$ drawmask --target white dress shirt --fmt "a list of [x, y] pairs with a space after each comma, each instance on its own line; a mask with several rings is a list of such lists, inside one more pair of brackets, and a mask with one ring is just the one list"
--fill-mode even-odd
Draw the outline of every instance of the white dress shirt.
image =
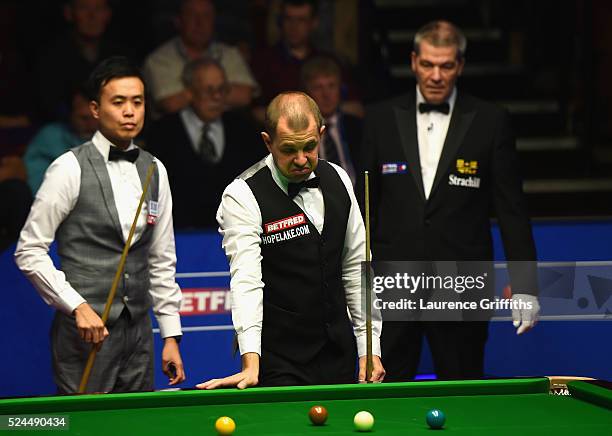
[[[233, 324], [236, 331], [241, 354], [253, 352], [261, 354], [261, 337], [263, 314], [263, 287], [261, 267], [262, 256], [260, 247], [262, 230], [262, 216], [257, 201], [245, 180], [236, 178], [225, 190], [217, 214], [217, 219], [223, 239], [222, 245], [229, 260], [231, 277], [231, 304]], [[361, 262], [365, 261], [365, 230], [359, 207], [357, 203], [349, 177], [346, 172], [337, 165], [330, 164], [339, 174], [351, 199], [351, 207], [348, 219], [342, 258], [342, 280], [344, 285], [348, 310], [351, 317], [360, 357], [366, 355], [366, 328], [365, 315], [362, 311], [361, 280]], [[292, 200], [301, 208], [320, 233], [323, 229], [324, 221], [324, 201], [321, 189], [302, 189]], [[373, 354], [380, 356], [380, 335], [382, 322], [380, 312], [373, 310]], [[278, 171], [270, 153], [265, 159], [266, 165], [270, 168], [274, 181], [287, 194], [288, 180]], [[309, 178], [315, 177], [314, 172]]]
[[425, 197], [428, 198], [430, 194], [436, 173], [439, 161], [446, 137], [456, 98], [456, 88], [454, 88], [448, 100], [450, 109], [449, 114], [445, 114], [433, 111], [425, 113], [421, 113], [418, 109], [419, 104], [426, 102], [417, 84], [417, 103], [416, 118], [418, 137], [418, 147]]
[[[188, 107], [180, 111], [180, 116], [188, 135], [193, 148], [196, 154], [200, 154], [200, 142], [203, 128], [205, 123], [197, 116], [191, 107]], [[214, 146], [216, 153], [215, 163], [219, 162], [222, 158], [225, 147], [225, 134], [223, 124], [220, 118], [208, 123], [209, 126], [208, 135]]]
[[[37, 193], [29, 215], [20, 236], [15, 254], [16, 263], [32, 283], [46, 303], [67, 314], [71, 314], [85, 300], [70, 284], [61, 270], [56, 269], [48, 253], [56, 231], [75, 206], [79, 196], [81, 175], [81, 169], [75, 154], [69, 151], [57, 158], [46, 171], [43, 183]], [[172, 217], [172, 201], [166, 169], [160, 161], [156, 161], [159, 175], [158, 220], [154, 226], [149, 254], [150, 292], [153, 302], [153, 309], [159, 324], [162, 337], [182, 335], [179, 312], [182, 292], [175, 281], [176, 259]], [[125, 160], [107, 161], [111, 144], [98, 130], [91, 141], [104, 158], [109, 175], [116, 207], [121, 225], [124, 241], [127, 240], [142, 192], [142, 187], [136, 166]], [[140, 238], [147, 224], [148, 205], [144, 202], [131, 244]], [[133, 142], [127, 149], [136, 148]]]

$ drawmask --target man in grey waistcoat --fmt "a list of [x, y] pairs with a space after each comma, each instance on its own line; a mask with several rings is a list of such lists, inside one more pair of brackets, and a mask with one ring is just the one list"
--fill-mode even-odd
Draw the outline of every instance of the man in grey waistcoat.
[[[166, 168], [150, 154], [134, 145], [133, 138], [142, 130], [145, 111], [145, 88], [141, 73], [126, 58], [114, 57], [101, 61], [89, 78], [91, 97], [90, 108], [100, 127], [91, 140], [63, 154], [49, 166], [20, 236], [15, 255], [17, 265], [33, 284], [45, 302], [57, 309], [50, 332], [54, 378], [60, 393], [77, 393], [88, 355], [93, 345], [100, 346], [87, 388], [88, 392], [119, 392], [152, 390], [154, 386], [153, 339], [149, 309], [153, 309], [163, 338], [162, 369], [169, 377], [171, 386], [183, 382], [185, 375], [178, 345], [182, 334], [179, 313], [181, 291], [175, 281], [176, 257], [172, 218], [172, 202]], [[106, 326], [100, 318], [137, 210], [148, 167], [155, 164], [152, 179], [139, 216], [122, 275]], [[47, 252], [52, 241], [56, 239], [61, 268], [57, 270]]]

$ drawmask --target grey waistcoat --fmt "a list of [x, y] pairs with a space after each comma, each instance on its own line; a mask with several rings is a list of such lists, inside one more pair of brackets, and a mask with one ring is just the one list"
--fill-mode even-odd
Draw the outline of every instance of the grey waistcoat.
[[[75, 207], [57, 230], [56, 237], [62, 270], [71, 286], [82, 295], [98, 314], [102, 314], [120, 259], [125, 244], [115, 203], [112, 187], [104, 158], [92, 142], [88, 142], [71, 150], [78, 160], [81, 170], [80, 192]], [[151, 306], [149, 271], [149, 251], [153, 230], [153, 225], [147, 225], [141, 237], [130, 247], [125, 266], [110, 313], [108, 323], [112, 324], [118, 317], [126, 305], [133, 319], [138, 319], [147, 313]], [[145, 182], [147, 170], [154, 156], [141, 149], [139, 156], [135, 163], [143, 186]], [[147, 208], [150, 200], [157, 201], [159, 177], [156, 167], [142, 208]]]

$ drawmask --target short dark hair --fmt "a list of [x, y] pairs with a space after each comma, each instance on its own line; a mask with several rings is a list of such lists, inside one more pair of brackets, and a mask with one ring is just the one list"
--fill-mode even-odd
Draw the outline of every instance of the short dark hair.
[[281, 5], [281, 15], [284, 10], [284, 6], [299, 6], [308, 5], [311, 7], [312, 17], [316, 17], [318, 14], [318, 0], [282, 0]]
[[122, 56], [112, 56], [101, 61], [90, 74], [87, 84], [88, 94], [89, 99], [99, 102], [99, 98], [103, 87], [109, 82], [114, 79], [129, 77], [135, 77], [141, 80], [144, 87], [145, 81], [142, 72], [129, 58]]

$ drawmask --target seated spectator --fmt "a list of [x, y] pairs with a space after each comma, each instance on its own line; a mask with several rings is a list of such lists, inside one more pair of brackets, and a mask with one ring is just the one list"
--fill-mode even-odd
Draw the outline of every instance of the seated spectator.
[[190, 105], [177, 113], [168, 115], [153, 124], [147, 143], [148, 150], [162, 161], [166, 166], [173, 195], [173, 208], [174, 224], [176, 228], [216, 227], [216, 213], [224, 188], [245, 169], [263, 157], [267, 152], [261, 143], [254, 125], [243, 110], [224, 111], [229, 90], [225, 73], [220, 63], [211, 58], [199, 58], [187, 64], [182, 75], [185, 88], [189, 95]]
[[356, 160], [360, 156], [359, 147], [361, 143], [362, 127], [362, 121], [359, 117], [343, 112], [341, 108], [341, 71], [339, 66], [333, 58], [325, 56], [318, 56], [310, 59], [303, 65], [301, 72], [301, 78], [304, 90], [315, 100], [322, 114], [326, 128], [319, 150], [320, 157], [341, 166], [349, 175], [354, 185], [356, 180], [356, 170], [359, 166]]
[[24, 157], [27, 173], [27, 180], [33, 195], [37, 192], [43, 180], [45, 172], [49, 165], [64, 152], [85, 142], [90, 139], [97, 128], [97, 122], [93, 117], [89, 108], [89, 101], [84, 90], [77, 89], [72, 97], [70, 117], [67, 123], [55, 122], [45, 125], [32, 140], [27, 147]]
[[247, 65], [239, 51], [235, 48], [213, 40], [214, 32], [215, 10], [212, 0], [182, 0], [176, 22], [179, 35], [165, 43], [148, 56], [145, 62], [145, 73], [151, 94], [157, 109], [165, 113], [175, 113], [189, 105], [191, 93], [181, 83], [181, 73], [186, 63], [203, 56], [214, 58], [222, 65], [227, 75], [229, 90], [226, 100], [227, 107], [242, 107], [250, 104], [257, 85]]
[[[369, 31], [364, 26], [364, 21], [361, 16], [371, 11], [370, 6], [372, 2], [361, 0], [317, 0], [318, 17], [317, 25], [312, 34], [311, 38], [313, 45], [322, 51], [335, 54], [340, 60], [356, 67], [359, 63], [359, 57], [360, 31]], [[284, 0], [267, 0], [257, 5], [261, 8], [265, 8], [265, 11], [255, 10], [263, 16], [265, 23], [255, 22], [265, 27], [261, 31], [261, 41], [265, 41], [268, 46], [276, 44], [279, 39], [279, 32], [278, 17], [281, 5]]]
[[99, 61], [112, 55], [129, 55], [129, 45], [118, 43], [108, 38], [106, 31], [113, 15], [107, 0], [69, 0], [64, 8], [64, 18], [70, 25], [70, 29], [44, 49], [39, 57], [37, 70], [40, 100], [41, 115], [44, 120], [51, 121], [62, 120], [68, 117], [71, 95], [75, 86], [86, 81], [94, 67]]
[[[282, 92], [300, 89], [300, 70], [304, 62], [320, 53], [312, 43], [313, 34], [318, 24], [318, 2], [314, 0], [282, 0], [279, 19], [280, 33], [280, 41], [274, 46], [264, 50], [254, 57], [252, 64], [255, 76], [261, 87], [261, 95], [256, 102], [257, 106], [254, 113], [259, 121], [263, 121], [266, 106], [275, 96]], [[356, 89], [351, 86], [346, 86], [347, 97], [344, 102], [351, 112], [357, 115], [363, 115], [363, 108], [358, 99]], [[344, 83], [348, 83], [347, 73], [343, 70]]]

